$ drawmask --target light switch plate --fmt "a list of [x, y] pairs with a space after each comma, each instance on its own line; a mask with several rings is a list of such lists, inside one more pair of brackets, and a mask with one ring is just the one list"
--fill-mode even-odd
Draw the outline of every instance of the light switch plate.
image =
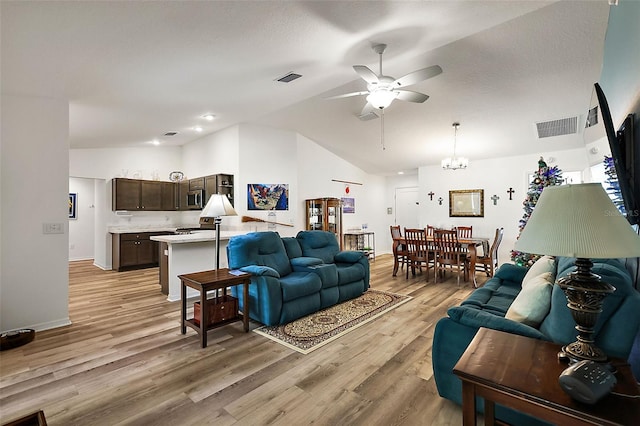
[[64, 224], [60, 223], [43, 223], [43, 234], [64, 234]]

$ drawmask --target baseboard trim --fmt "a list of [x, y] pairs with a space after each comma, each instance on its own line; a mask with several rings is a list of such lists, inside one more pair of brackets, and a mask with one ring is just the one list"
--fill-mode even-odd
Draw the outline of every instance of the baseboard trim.
[[33, 329], [37, 331], [42, 331], [71, 325], [72, 323], [68, 317], [67, 318], [51, 321], [35, 324], [26, 325], [18, 327], [14, 329], [1, 331], [4, 332], [21, 329]]

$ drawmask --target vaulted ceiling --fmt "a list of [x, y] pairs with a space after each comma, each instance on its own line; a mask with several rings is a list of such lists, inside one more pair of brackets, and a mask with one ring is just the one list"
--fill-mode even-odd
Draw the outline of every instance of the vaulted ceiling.
[[[70, 148], [146, 146], [155, 138], [165, 145], [180, 145], [239, 123], [253, 123], [296, 131], [370, 173], [386, 174], [438, 163], [453, 150], [453, 122], [459, 121], [458, 154], [474, 159], [575, 148], [585, 144], [580, 125], [577, 134], [538, 139], [535, 123], [575, 116], [584, 117], [591, 102], [592, 88], [600, 75], [609, 8], [608, 1], [253, 1], [61, 2], [55, 1], [1, 2], [1, 80], [3, 93], [63, 98], [70, 101]], [[366, 90], [366, 84], [351, 68], [358, 63], [377, 71], [379, 57], [370, 47], [385, 42], [384, 74], [396, 77], [437, 63], [444, 73], [410, 87], [431, 97], [424, 103], [394, 101], [384, 114], [384, 150], [381, 145], [381, 119], [363, 121], [357, 118], [365, 103], [364, 96], [333, 100], [324, 98], [347, 92]], [[275, 80], [292, 71], [303, 77], [286, 84]], [[212, 122], [201, 119], [206, 112], [217, 116]], [[197, 125], [204, 127], [201, 134], [192, 129]], [[173, 137], [163, 135], [168, 132], [179, 132]]]

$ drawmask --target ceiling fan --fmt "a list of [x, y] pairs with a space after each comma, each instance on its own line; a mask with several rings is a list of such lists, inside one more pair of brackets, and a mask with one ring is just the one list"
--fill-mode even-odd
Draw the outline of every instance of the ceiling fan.
[[382, 56], [387, 46], [386, 44], [378, 44], [371, 47], [379, 56], [379, 75], [375, 74], [371, 69], [363, 65], [358, 65], [352, 66], [359, 76], [367, 82], [367, 91], [354, 92], [335, 96], [326, 99], [336, 99], [362, 95], [366, 95], [367, 102], [359, 117], [369, 117], [369, 119], [377, 117], [374, 112], [376, 108], [383, 111], [396, 99], [412, 102], [421, 103], [425, 102], [429, 97], [428, 95], [413, 91], [403, 89], [404, 87], [412, 85], [436, 76], [442, 73], [441, 67], [436, 65], [414, 71], [397, 79], [382, 74]]

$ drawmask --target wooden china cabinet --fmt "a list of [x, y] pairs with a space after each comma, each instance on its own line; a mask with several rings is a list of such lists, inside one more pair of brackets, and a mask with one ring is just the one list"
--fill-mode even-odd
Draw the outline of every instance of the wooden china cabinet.
[[336, 198], [318, 198], [306, 200], [306, 210], [307, 214], [306, 227], [307, 230], [320, 230], [329, 231], [335, 234], [341, 249], [343, 244], [342, 225], [342, 203], [340, 199]]

